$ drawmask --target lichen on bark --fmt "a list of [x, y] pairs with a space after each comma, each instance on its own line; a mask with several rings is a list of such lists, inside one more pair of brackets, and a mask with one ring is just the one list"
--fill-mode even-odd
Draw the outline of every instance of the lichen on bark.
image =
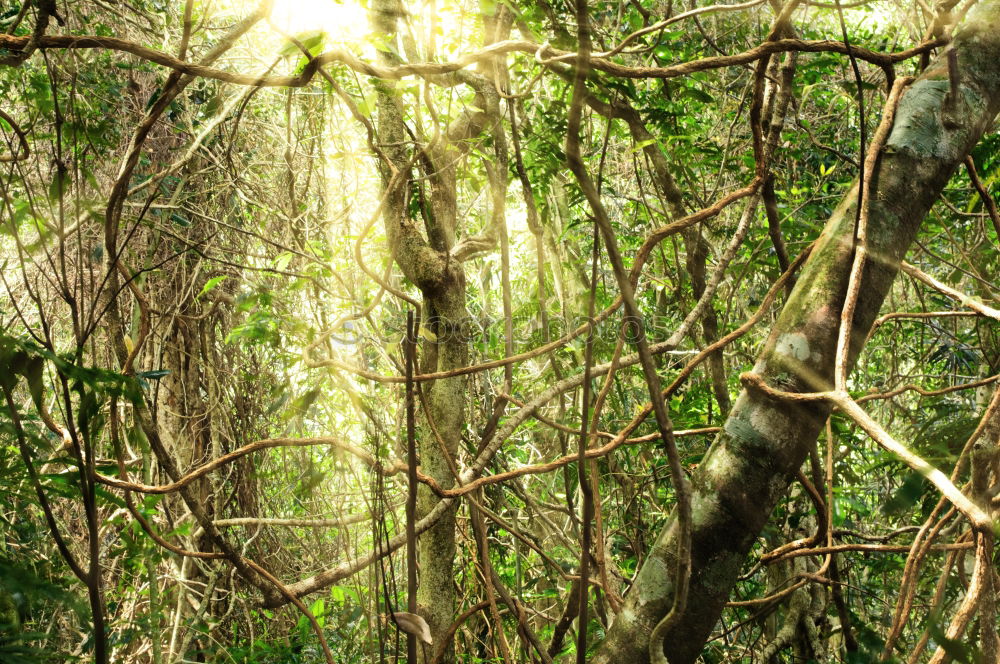
[[[859, 300], [855, 311], [849, 360], [852, 366], [923, 218], [957, 167], [993, 121], [1000, 107], [1000, 0], [981, 3], [953, 39], [958, 54], [960, 93], [947, 123], [943, 121], [945, 96], [934, 64], [900, 101], [895, 124], [872, 180], [868, 236], [869, 254], [878, 258], [865, 263]], [[778, 403], [745, 391], [738, 398], [723, 428], [692, 479], [697, 514], [693, 530], [691, 590], [686, 610], [666, 638], [665, 650], [671, 664], [694, 663], [718, 619], [738, 576], [740, 566], [812, 446], [830, 409], [820, 404]], [[804, 392], [829, 389], [832, 382], [837, 330], [851, 267], [858, 185], [853, 186], [832, 215], [756, 363], [754, 370], [780, 389]], [[676, 539], [675, 519], [671, 517], [658, 537], [632, 587], [621, 612], [592, 661], [599, 664], [632, 664], [648, 662], [649, 633], [670, 608]]]

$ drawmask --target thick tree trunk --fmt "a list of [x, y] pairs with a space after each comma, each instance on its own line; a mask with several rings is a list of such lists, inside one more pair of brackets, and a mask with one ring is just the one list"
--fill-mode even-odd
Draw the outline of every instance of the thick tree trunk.
[[[851, 361], [855, 360], [921, 222], [959, 164], [991, 124], [1000, 108], [1000, 0], [981, 3], [958, 32], [954, 44], [958, 54], [961, 87], [951, 109], [945, 104], [950, 85], [944, 59], [931, 66], [904, 95], [898, 107], [895, 124], [873, 178], [868, 237], [870, 254], [853, 323]], [[671, 664], [694, 663], [717, 622], [750, 548], [815, 441], [830, 409], [822, 405], [777, 403], [745, 390], [739, 397], [719, 435], [693, 477], [693, 572], [686, 610], [666, 638], [665, 650]], [[855, 185], [835, 211], [776, 324], [754, 370], [776, 388], [804, 392], [831, 388], [837, 331], [851, 264], [857, 192]], [[602, 664], [633, 664], [648, 661], [649, 633], [671, 606], [678, 524], [672, 515], [647, 557], [607, 638], [591, 661]]]
[[[454, 618], [456, 592], [454, 563], [457, 502], [426, 532], [420, 536], [418, 544], [419, 582], [417, 595], [418, 611], [428, 622], [435, 647], [448, 641], [440, 661], [447, 664], [454, 661], [454, 648], [446, 636]], [[419, 430], [419, 453], [422, 470], [444, 487], [451, 488], [455, 482], [452, 468], [464, 430], [468, 380], [464, 375], [435, 381], [423, 389], [427, 399], [427, 409]], [[423, 343], [424, 363], [423, 370], [429, 372], [450, 370], [468, 365], [468, 346], [460, 327], [466, 319], [464, 275], [458, 270], [455, 279], [441, 295], [425, 299], [425, 312], [431, 316], [428, 326], [438, 341]], [[421, 485], [418, 492], [417, 519], [424, 518], [436, 507], [440, 499], [428, 487]]]
[[[418, 165], [425, 169], [428, 184], [420, 194], [425, 237], [408, 211], [407, 191], [418, 195], [408, 172], [388, 195], [383, 217], [387, 235], [398, 267], [423, 292], [421, 327], [432, 334], [426, 335], [420, 349], [421, 372], [429, 373], [454, 369], [468, 365], [468, 344], [463, 326], [467, 324], [466, 283], [462, 264], [450, 256], [456, 240], [456, 158], [461, 154], [449, 146], [426, 150], [416, 164], [410, 162], [405, 145], [410, 139], [404, 123], [401, 97], [391, 81], [377, 81], [378, 139], [387, 163], [383, 163], [383, 180], [387, 187], [391, 183], [390, 170], [409, 170]], [[429, 625], [434, 648], [421, 649], [421, 662], [443, 647], [440, 663], [449, 664], [454, 661], [454, 648], [447, 634], [454, 618], [456, 592], [454, 575], [456, 511], [455, 503], [418, 540], [419, 579], [417, 593], [418, 612]], [[417, 435], [420, 468], [442, 487], [452, 488], [455, 476], [453, 468], [464, 429], [467, 400], [467, 377], [461, 376], [424, 383], [421, 388], [426, 408], [422, 406]], [[375, 0], [371, 5], [372, 27], [395, 43], [398, 20], [404, 13], [398, 0]], [[416, 519], [426, 517], [441, 501], [426, 485], [419, 488]], [[399, 65], [399, 56], [388, 49], [378, 54], [382, 64]], [[479, 115], [462, 125], [478, 132]]]

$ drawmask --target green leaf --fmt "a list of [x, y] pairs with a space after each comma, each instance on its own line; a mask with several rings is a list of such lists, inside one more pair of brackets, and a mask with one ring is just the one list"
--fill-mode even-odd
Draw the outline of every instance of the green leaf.
[[173, 530], [172, 532], [168, 533], [168, 536], [177, 536], [186, 537], [192, 533], [194, 525], [194, 521], [189, 520], [182, 523]]
[[715, 103], [715, 98], [711, 95], [698, 88], [690, 87], [684, 89], [681, 93], [681, 97], [689, 98], [706, 104]]
[[125, 501], [119, 496], [109, 491], [103, 487], [98, 486], [94, 488], [95, 494], [111, 505], [114, 505], [125, 510], [126, 506]]
[[[300, 33], [293, 38], [300, 43], [313, 56], [317, 55], [322, 49], [326, 36], [325, 30], [314, 30]], [[294, 55], [302, 52], [299, 45], [290, 39], [280, 50], [280, 55]]]
[[197, 300], [209, 292], [221, 283], [227, 278], [227, 275], [221, 275], [209, 279], [195, 298]]
[[926, 485], [924, 478], [916, 472], [910, 472], [905, 479], [902, 484], [884, 504], [883, 509], [886, 514], [894, 515], [898, 515], [903, 513], [910, 509], [920, 498]]
[[50, 183], [48, 193], [49, 199], [54, 202], [60, 199], [66, 192], [67, 186], [70, 180], [67, 172], [61, 168], [57, 168], [55, 175]]
[[291, 252], [283, 252], [276, 257], [274, 265], [274, 269], [278, 271], [282, 271], [286, 270], [293, 256]]
[[635, 144], [635, 145], [631, 150], [631, 152], [637, 152], [649, 146], [657, 143], [657, 138], [652, 138], [640, 142]]
[[43, 401], [43, 379], [44, 361], [42, 357], [38, 356], [29, 358], [24, 368], [23, 374], [27, 380], [29, 391], [37, 409], [41, 410]]

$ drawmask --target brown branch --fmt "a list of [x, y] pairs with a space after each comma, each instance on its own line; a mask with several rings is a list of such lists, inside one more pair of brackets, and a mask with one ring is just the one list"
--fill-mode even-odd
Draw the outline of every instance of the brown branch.
[[903, 77], [895, 81], [885, 104], [882, 118], [863, 161], [863, 169], [858, 185], [861, 197], [855, 229], [854, 252], [845, 301], [840, 314], [839, 330], [837, 338], [834, 367], [834, 378], [837, 390], [846, 390], [849, 360], [849, 349], [854, 323], [855, 312], [862, 285], [863, 272], [868, 256], [867, 233], [872, 186], [868, 186], [873, 180], [880, 155], [893, 124], [897, 106], [905, 88], [913, 81], [913, 77]]
[[275, 518], [253, 517], [240, 517], [214, 520], [214, 524], [218, 527], [249, 526], [278, 526], [282, 527], [339, 528], [370, 520], [370, 514], [357, 514], [338, 519], [329, 518], [317, 519]]
[[[794, 557], [831, 554], [855, 551], [871, 553], [910, 553], [911, 549], [910, 545], [895, 545], [860, 543], [855, 544], [847, 543], [837, 545], [795, 549], [786, 551], [775, 556], [769, 557], [765, 564], [770, 564]], [[973, 548], [973, 542], [961, 542], [963, 543], [937, 544], [930, 546], [931, 551], [942, 551], [965, 550]]]
[[[395, 81], [408, 76], [435, 77], [453, 73], [480, 62], [489, 61], [500, 55], [511, 53], [533, 54], [545, 65], [575, 58], [577, 53], [555, 49], [547, 45], [524, 40], [509, 40], [498, 42], [478, 51], [461, 56], [454, 61], [442, 63], [405, 63], [394, 66], [378, 65], [363, 61], [346, 50], [338, 49], [325, 52], [310, 60], [299, 74], [291, 76], [256, 76], [241, 74], [185, 61], [158, 50], [125, 39], [92, 35], [52, 35], [40, 37], [37, 42], [38, 48], [55, 49], [104, 49], [124, 52], [182, 73], [236, 84], [265, 87], [303, 87], [309, 83], [320, 67], [338, 62], [364, 75]], [[824, 40], [782, 39], [765, 43], [738, 54], [710, 57], [665, 67], [626, 66], [606, 59], [594, 58], [591, 62], [592, 69], [623, 78], [674, 78], [702, 71], [742, 65], [782, 52], [834, 53], [847, 54], [847, 49], [841, 41]], [[950, 39], [941, 37], [902, 51], [886, 53], [850, 46], [854, 57], [889, 70], [893, 65], [947, 44]], [[19, 54], [27, 48], [30, 37], [0, 34], [0, 47]]]
[[[504, 482], [517, 477], [547, 473], [578, 461], [579, 457], [574, 453], [556, 459], [550, 462], [523, 467], [489, 476], [482, 477], [456, 488], [445, 489], [431, 478], [421, 474], [420, 479], [441, 497], [459, 497], [484, 486]], [[661, 436], [658, 432], [645, 436], [625, 439], [617, 437], [603, 446], [588, 448], [585, 453], [585, 459], [596, 459], [607, 455], [622, 445], [628, 445], [659, 440]], [[719, 433], [720, 427], [708, 427], [697, 429], [673, 431], [674, 438]]]
[[[558, 349], [583, 334], [590, 331], [613, 314], [621, 305], [622, 301], [619, 296], [611, 305], [594, 317], [593, 321], [585, 323], [560, 338], [525, 352], [499, 359], [450, 370], [413, 375], [414, 382], [422, 382], [470, 374], [503, 367], [537, 357]], [[406, 380], [404, 376], [387, 376], [361, 369], [335, 359], [306, 360], [310, 368], [333, 367], [348, 371], [365, 379], [388, 384], [394, 383], [401, 384]]]
[[826, 392], [796, 393], [776, 389], [768, 385], [759, 374], [747, 372], [741, 375], [740, 379], [745, 388], [754, 390], [772, 399], [781, 401], [808, 402], [826, 401], [836, 406], [849, 417], [881, 447], [896, 456], [912, 469], [921, 475], [937, 488], [970, 522], [975, 529], [985, 532], [992, 528], [993, 522], [989, 515], [971, 500], [942, 472], [917, 454], [891, 436], [874, 420], [845, 392], [835, 390]]
[[1000, 214], [995, 201], [982, 182], [978, 175], [973, 157], [970, 155], [966, 158], [965, 163], [970, 180], [977, 191], [987, 210], [999, 242], [1000, 240]]
[[334, 664], [335, 660], [322, 628], [310, 609], [296, 596], [292, 593], [288, 587], [264, 568], [258, 564], [248, 559], [244, 559], [245, 563], [277, 588], [281, 595], [295, 606], [306, 618], [320, 643], [327, 664]]
[[927, 319], [932, 318], [955, 317], [969, 317], [978, 315], [974, 312], [964, 311], [933, 311], [929, 312], [891, 312], [880, 317], [873, 323], [871, 332], [869, 334], [869, 341], [877, 329], [886, 323], [891, 320], [902, 318]]
[[[407, 536], [403, 533], [395, 536], [384, 543], [377, 543], [370, 552], [344, 562], [319, 572], [313, 576], [288, 585], [288, 589], [296, 598], [320, 590], [349, 577], [402, 547], [406, 542]], [[415, 532], [418, 537], [437, 522], [452, 507], [453, 499], [443, 499], [436, 504], [432, 511], [415, 523]], [[288, 602], [287, 598], [280, 595], [268, 595], [263, 603], [266, 608], [275, 608]]]
[[980, 315], [1000, 321], [1000, 311], [981, 302], [977, 299], [969, 296], [946, 285], [907, 262], [903, 262], [900, 267], [908, 274], [928, 286], [957, 301]]
[[[810, 254], [814, 245], [810, 245], [799, 255], [786, 272], [774, 282], [755, 313], [740, 326], [714, 343], [709, 345], [692, 358], [671, 383], [661, 394], [661, 399], [667, 399], [682, 385], [699, 364], [705, 360], [710, 354], [723, 348], [745, 334], [762, 319], [776, 297], [778, 292], [805, 261]], [[652, 411], [652, 404], [647, 402], [637, 413], [631, 422], [618, 433], [615, 440], [624, 438], [637, 429]]]
[[[945, 635], [949, 640], [961, 640], [964, 632], [969, 623], [977, 612], [983, 592], [992, 588], [993, 565], [992, 564], [993, 536], [991, 532], [978, 532], [975, 537], [976, 557], [972, 580], [961, 605], [947, 628]], [[943, 664], [952, 660], [950, 656], [940, 645], [930, 660], [928, 664]], [[995, 625], [983, 625], [984, 630], [995, 629]]]
[[857, 403], [861, 403], [872, 400], [878, 400], [891, 398], [907, 391], [915, 391], [923, 396], [938, 396], [958, 391], [977, 388], [983, 386], [996, 382], [1000, 379], [1000, 374], [979, 380], [934, 390], [928, 390], [911, 383], [905, 385], [887, 392], [868, 394], [855, 399]]
[[368, 452], [352, 444], [335, 437], [295, 438], [275, 438], [256, 441], [215, 459], [205, 464], [170, 483], [161, 485], [148, 485], [98, 474], [96, 478], [98, 482], [121, 489], [150, 494], [163, 494], [175, 492], [220, 467], [258, 450], [282, 447], [302, 447], [322, 445], [330, 445], [348, 452], [359, 458], [371, 467], [384, 471], [393, 472], [395, 467], [385, 468]]
[[26, 160], [30, 154], [30, 148], [25, 133], [9, 114], [0, 109], [0, 117], [9, 124], [17, 137], [20, 144], [21, 154], [14, 153], [10, 155], [0, 155], [0, 162], [12, 162]]

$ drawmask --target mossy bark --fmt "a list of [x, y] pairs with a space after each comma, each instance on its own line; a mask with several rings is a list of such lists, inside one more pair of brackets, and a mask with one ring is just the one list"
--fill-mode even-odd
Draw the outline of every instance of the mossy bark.
[[[423, 169], [428, 185], [421, 191], [408, 174], [388, 195], [383, 218], [394, 259], [404, 274], [423, 294], [420, 326], [424, 331], [420, 348], [420, 372], [429, 373], [454, 369], [468, 365], [466, 282], [462, 264], [450, 256], [456, 240], [456, 151], [448, 145], [426, 150], [415, 164], [410, 161], [406, 146], [410, 139], [404, 120], [401, 96], [391, 81], [377, 81], [378, 141], [388, 163], [382, 162], [384, 184], [390, 184], [392, 170]], [[446, 636], [454, 617], [455, 600], [456, 503], [419, 537], [417, 554], [419, 569], [417, 596], [418, 613], [427, 621], [435, 648], [421, 649], [421, 662], [444, 643], [441, 664], [454, 662], [454, 648]], [[422, 400], [417, 435], [420, 468], [443, 488], [455, 485], [452, 467], [465, 426], [468, 378], [460, 376], [421, 384]], [[398, 19], [404, 14], [398, 0], [375, 0], [371, 5], [372, 26], [391, 43], [396, 43]], [[425, 486], [419, 488], [416, 519], [426, 517], [441, 500]], [[418, 218], [411, 217], [407, 191], [419, 197], [421, 212]], [[379, 52], [382, 63], [397, 66], [400, 57], [390, 50]], [[469, 131], [477, 132], [480, 126], [469, 120]]]
[[[949, 86], [945, 62], [933, 64], [910, 88], [900, 102], [895, 122], [873, 180], [868, 236], [870, 254], [853, 323], [851, 359], [853, 363], [925, 215], [957, 167], [993, 121], [1000, 107], [1000, 0], [980, 4], [956, 35], [954, 46], [959, 56], [960, 92], [953, 108], [946, 112], [944, 102]], [[748, 552], [816, 440], [830, 409], [824, 405], [779, 403], [745, 391], [739, 396], [720, 434], [693, 476], [693, 513], [692, 580], [686, 610], [666, 638], [665, 650], [671, 664], [694, 663], [718, 620]], [[851, 267], [857, 193], [855, 185], [831, 217], [806, 267], [774, 326], [754, 370], [776, 388], [804, 392], [831, 388], [838, 324]], [[648, 661], [649, 633], [671, 606], [677, 535], [676, 516], [671, 517], [645, 560], [622, 609], [592, 661], [601, 664], [634, 664]]]
[[[418, 611], [428, 622], [435, 645], [443, 642], [454, 618], [455, 603], [456, 503], [426, 532], [420, 536], [418, 544], [419, 582], [417, 595]], [[434, 478], [442, 486], [450, 489], [455, 483], [448, 456], [455, 460], [464, 428], [467, 402], [467, 377], [461, 376], [435, 381], [424, 388], [428, 409], [421, 421], [418, 433], [420, 461], [423, 472]], [[434, 297], [425, 297], [425, 312], [431, 314], [429, 328], [437, 340], [423, 343], [422, 371], [445, 371], [465, 366], [468, 362], [468, 345], [459, 326], [466, 316], [464, 279], [459, 271], [455, 281], [447, 291]], [[428, 487], [421, 485], [418, 492], [417, 519], [423, 518], [435, 508], [440, 500]], [[440, 661], [446, 664], [455, 660], [453, 647], [449, 642]]]

